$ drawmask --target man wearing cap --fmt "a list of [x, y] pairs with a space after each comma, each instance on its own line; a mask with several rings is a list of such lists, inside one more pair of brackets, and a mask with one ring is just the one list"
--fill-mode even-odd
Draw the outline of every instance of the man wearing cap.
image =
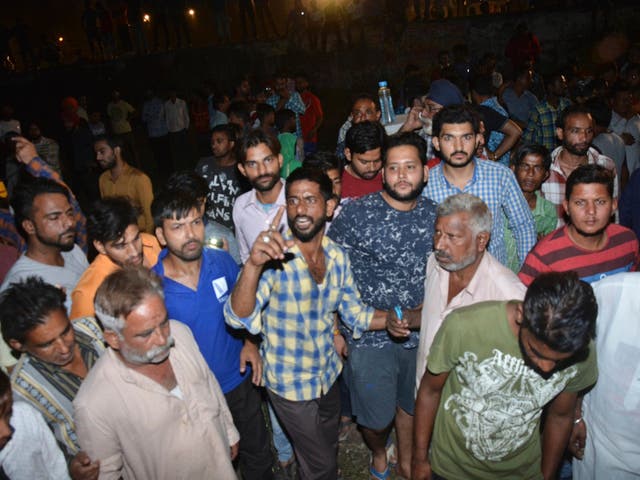
[[435, 114], [443, 108], [450, 105], [458, 105], [464, 103], [464, 98], [458, 87], [448, 80], [444, 79], [440, 79], [432, 82], [427, 95], [422, 98], [422, 106], [413, 107], [409, 113], [405, 122], [400, 128], [400, 132], [418, 130], [417, 132], [427, 143], [427, 159], [432, 159], [435, 155], [431, 139], [432, 137], [432, 120]]
[[[436, 156], [432, 142], [432, 122], [434, 115], [445, 107], [464, 104], [465, 100], [458, 87], [447, 79], [440, 79], [432, 82], [428, 93], [422, 100], [422, 107], [413, 107], [407, 116], [405, 123], [401, 126], [400, 131], [411, 131], [419, 129], [417, 133], [427, 142], [427, 159], [431, 160]], [[494, 161], [513, 147], [518, 141], [522, 133], [521, 129], [507, 117], [484, 105], [477, 105], [473, 109], [480, 115], [484, 129], [482, 131], [486, 145], [490, 133], [496, 131], [505, 135], [502, 141], [493, 151], [487, 151], [488, 159]]]

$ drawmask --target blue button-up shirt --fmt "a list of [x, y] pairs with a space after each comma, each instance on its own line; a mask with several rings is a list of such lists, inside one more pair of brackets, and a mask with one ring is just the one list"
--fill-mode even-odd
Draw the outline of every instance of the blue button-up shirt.
[[474, 163], [474, 173], [472, 178], [462, 191], [447, 180], [444, 175], [442, 162], [430, 171], [428, 182], [423, 194], [440, 204], [448, 196], [460, 193], [467, 193], [475, 195], [483, 200], [489, 208], [493, 217], [491, 237], [488, 249], [492, 255], [505, 265], [507, 264], [507, 255], [503, 232], [505, 215], [508, 220], [516, 241], [518, 256], [521, 265], [528, 253], [534, 246], [537, 239], [534, 220], [532, 214], [513, 173], [510, 169], [494, 162], [487, 161], [475, 158]]

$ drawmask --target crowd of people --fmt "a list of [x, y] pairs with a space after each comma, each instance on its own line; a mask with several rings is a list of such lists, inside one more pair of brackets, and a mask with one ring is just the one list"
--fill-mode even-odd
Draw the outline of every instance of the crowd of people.
[[[279, 74], [257, 93], [243, 77], [232, 92], [211, 92], [187, 103], [171, 89], [163, 99], [149, 89], [141, 109], [133, 107], [115, 88], [104, 113], [87, 111], [87, 99], [64, 98], [60, 107], [65, 139], [46, 138], [35, 121], [25, 131], [8, 104], [1, 109], [0, 130], [5, 161], [0, 192], [0, 330], [0, 447], [0, 478], [146, 479], [205, 478], [236, 479], [338, 479], [338, 444], [357, 426], [370, 453], [369, 478], [455, 479], [470, 478], [637, 478], [640, 465], [637, 377], [640, 330], [637, 326], [640, 248], [640, 131], [637, 47], [609, 82], [599, 77], [569, 85], [563, 71], [540, 77], [535, 70], [536, 43], [525, 27], [510, 51], [514, 71], [505, 82], [490, 54], [479, 64], [460, 69], [442, 51], [428, 84], [403, 91], [406, 113], [400, 122], [382, 125], [378, 99], [367, 92], [355, 94], [339, 132], [322, 131], [324, 111], [305, 74]], [[144, 124], [155, 167], [143, 162], [130, 120], [138, 115]], [[336, 135], [335, 150], [319, 150], [318, 133]], [[195, 168], [185, 157], [199, 155]]]

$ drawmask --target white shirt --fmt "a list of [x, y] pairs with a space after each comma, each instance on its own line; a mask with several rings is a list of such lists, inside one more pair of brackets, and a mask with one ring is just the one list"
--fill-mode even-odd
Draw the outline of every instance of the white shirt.
[[[264, 231], [268, 229], [280, 206], [286, 206], [285, 193], [285, 185], [283, 180], [281, 180], [281, 189], [278, 198], [268, 211], [263, 208], [263, 204], [257, 199], [255, 188], [236, 198], [233, 209], [232, 215], [241, 258], [243, 264], [249, 257], [251, 249], [260, 232]], [[288, 228], [287, 223], [287, 216], [285, 211], [282, 217], [279, 230], [282, 234]]]
[[167, 126], [169, 133], [176, 133], [189, 128], [190, 122], [187, 105], [185, 101], [177, 97], [175, 103], [168, 99], [165, 103], [165, 113]]
[[417, 356], [416, 371], [416, 391], [419, 386], [427, 365], [427, 357], [436, 334], [448, 314], [455, 309], [483, 301], [496, 300], [523, 300], [526, 288], [515, 274], [503, 265], [486, 250], [473, 277], [467, 286], [448, 302], [449, 280], [450, 273], [439, 266], [433, 252], [428, 259], [425, 284], [425, 294], [421, 319], [420, 340]]
[[13, 405], [13, 409], [10, 424], [15, 430], [10, 440], [0, 452], [0, 464], [9, 478], [14, 479], [45, 480], [69, 480], [65, 458], [57, 443], [53, 434], [38, 411], [23, 401], [15, 401]]
[[236, 480], [230, 457], [230, 447], [239, 441], [239, 436], [220, 386], [201, 354], [189, 327], [172, 319], [169, 326], [176, 345], [171, 349], [169, 359], [182, 397], [176, 396], [150, 378], [126, 366], [110, 347], [95, 364], [83, 382], [73, 402], [77, 436], [82, 449], [93, 459], [100, 460], [100, 480], [156, 480], [199, 479]]
[[577, 480], [622, 479], [626, 480], [640, 479], [640, 443], [637, 436], [640, 431], [640, 323], [637, 316], [640, 311], [640, 272], [613, 275], [592, 284], [598, 304], [597, 331], [595, 338], [599, 375], [596, 385], [583, 399], [583, 415], [587, 428], [587, 436], [583, 461], [573, 461], [573, 478]]
[[640, 164], [640, 116], [637, 114], [628, 119], [622, 117], [614, 111], [612, 111], [612, 116], [609, 128], [614, 132], [621, 136], [624, 133], [629, 133], [635, 140], [632, 145], [626, 145], [626, 155], [627, 165], [630, 175]]

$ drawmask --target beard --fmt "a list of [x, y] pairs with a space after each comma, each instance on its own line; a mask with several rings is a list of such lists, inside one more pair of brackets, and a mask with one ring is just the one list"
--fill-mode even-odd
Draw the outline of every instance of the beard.
[[[474, 263], [478, 257], [475, 252], [463, 258], [458, 262], [451, 262], [452, 258], [449, 254], [446, 253], [441, 250], [436, 249], [434, 252], [436, 260], [440, 266], [440, 267], [449, 272], [457, 272], [466, 268]], [[439, 258], [447, 259], [451, 261], [445, 264], [440, 263]]]
[[[184, 261], [189, 262], [196, 261], [201, 258], [203, 249], [203, 242], [196, 240], [192, 240], [184, 244], [183, 244], [179, 250], [174, 250], [169, 247], [169, 251], [178, 258]], [[194, 244], [198, 244], [199, 248], [195, 250], [187, 251], [186, 247], [190, 244]]]
[[586, 144], [586, 147], [578, 148], [576, 145], [563, 143], [563, 147], [572, 154], [578, 156], [586, 156], [590, 146], [589, 144]]
[[[261, 192], [267, 192], [271, 190], [280, 180], [280, 176], [275, 174], [267, 174], [258, 177], [251, 182], [252, 187]], [[268, 183], [264, 184], [265, 183], [259, 183], [259, 180], [265, 180], [270, 179]]]
[[424, 183], [421, 184], [411, 189], [409, 192], [402, 194], [393, 189], [393, 187], [385, 182], [383, 182], [383, 187], [386, 193], [392, 198], [399, 201], [405, 202], [409, 202], [414, 200], [420, 196], [424, 187]]
[[145, 352], [141, 352], [135, 349], [129, 347], [122, 343], [119, 351], [122, 356], [128, 363], [140, 365], [147, 364], [157, 364], [161, 363], [167, 359], [170, 353], [170, 349], [176, 344], [172, 336], [169, 336], [165, 345], [154, 348]]
[[[298, 215], [292, 219], [288, 219], [288, 225], [292, 232], [294, 236], [299, 240], [304, 243], [311, 241], [317, 234], [323, 230], [326, 223], [326, 215], [320, 219], [314, 222], [312, 218], [307, 216], [302, 215]], [[303, 231], [297, 228], [296, 223], [298, 219], [307, 219], [313, 222], [309, 230]]]
[[575, 224], [571, 224], [577, 233], [584, 237], [596, 237], [602, 235], [605, 231], [608, 225], [606, 225], [603, 227], [594, 232], [587, 232], [578, 228]]
[[[56, 247], [65, 252], [71, 251], [74, 247], [75, 243], [75, 228], [67, 231], [61, 234], [54, 240], [41, 236], [37, 231], [35, 235], [37, 239], [44, 245], [52, 247]], [[70, 240], [63, 240], [63, 237], [69, 233], [74, 233], [74, 236], [70, 237]]]
[[113, 158], [107, 159], [103, 161], [96, 161], [103, 170], [108, 170], [112, 169], [115, 165], [116, 161], [114, 156]]
[[519, 347], [521, 354], [522, 359], [526, 366], [532, 370], [541, 377], [546, 380], [548, 379], [555, 373], [556, 369], [554, 369], [549, 372], [545, 372], [540, 369], [531, 359], [527, 354], [524, 345], [522, 341], [522, 337], [521, 333], [523, 328], [521, 325], [518, 335], [518, 341]]
[[[467, 152], [463, 151], [457, 151], [452, 153], [449, 157], [443, 157], [444, 162], [450, 166], [454, 168], [463, 168], [473, 161], [474, 155], [472, 154], [467, 154]], [[461, 153], [467, 155], [467, 160], [462, 163], [455, 163], [451, 161], [451, 158], [455, 155]]]

